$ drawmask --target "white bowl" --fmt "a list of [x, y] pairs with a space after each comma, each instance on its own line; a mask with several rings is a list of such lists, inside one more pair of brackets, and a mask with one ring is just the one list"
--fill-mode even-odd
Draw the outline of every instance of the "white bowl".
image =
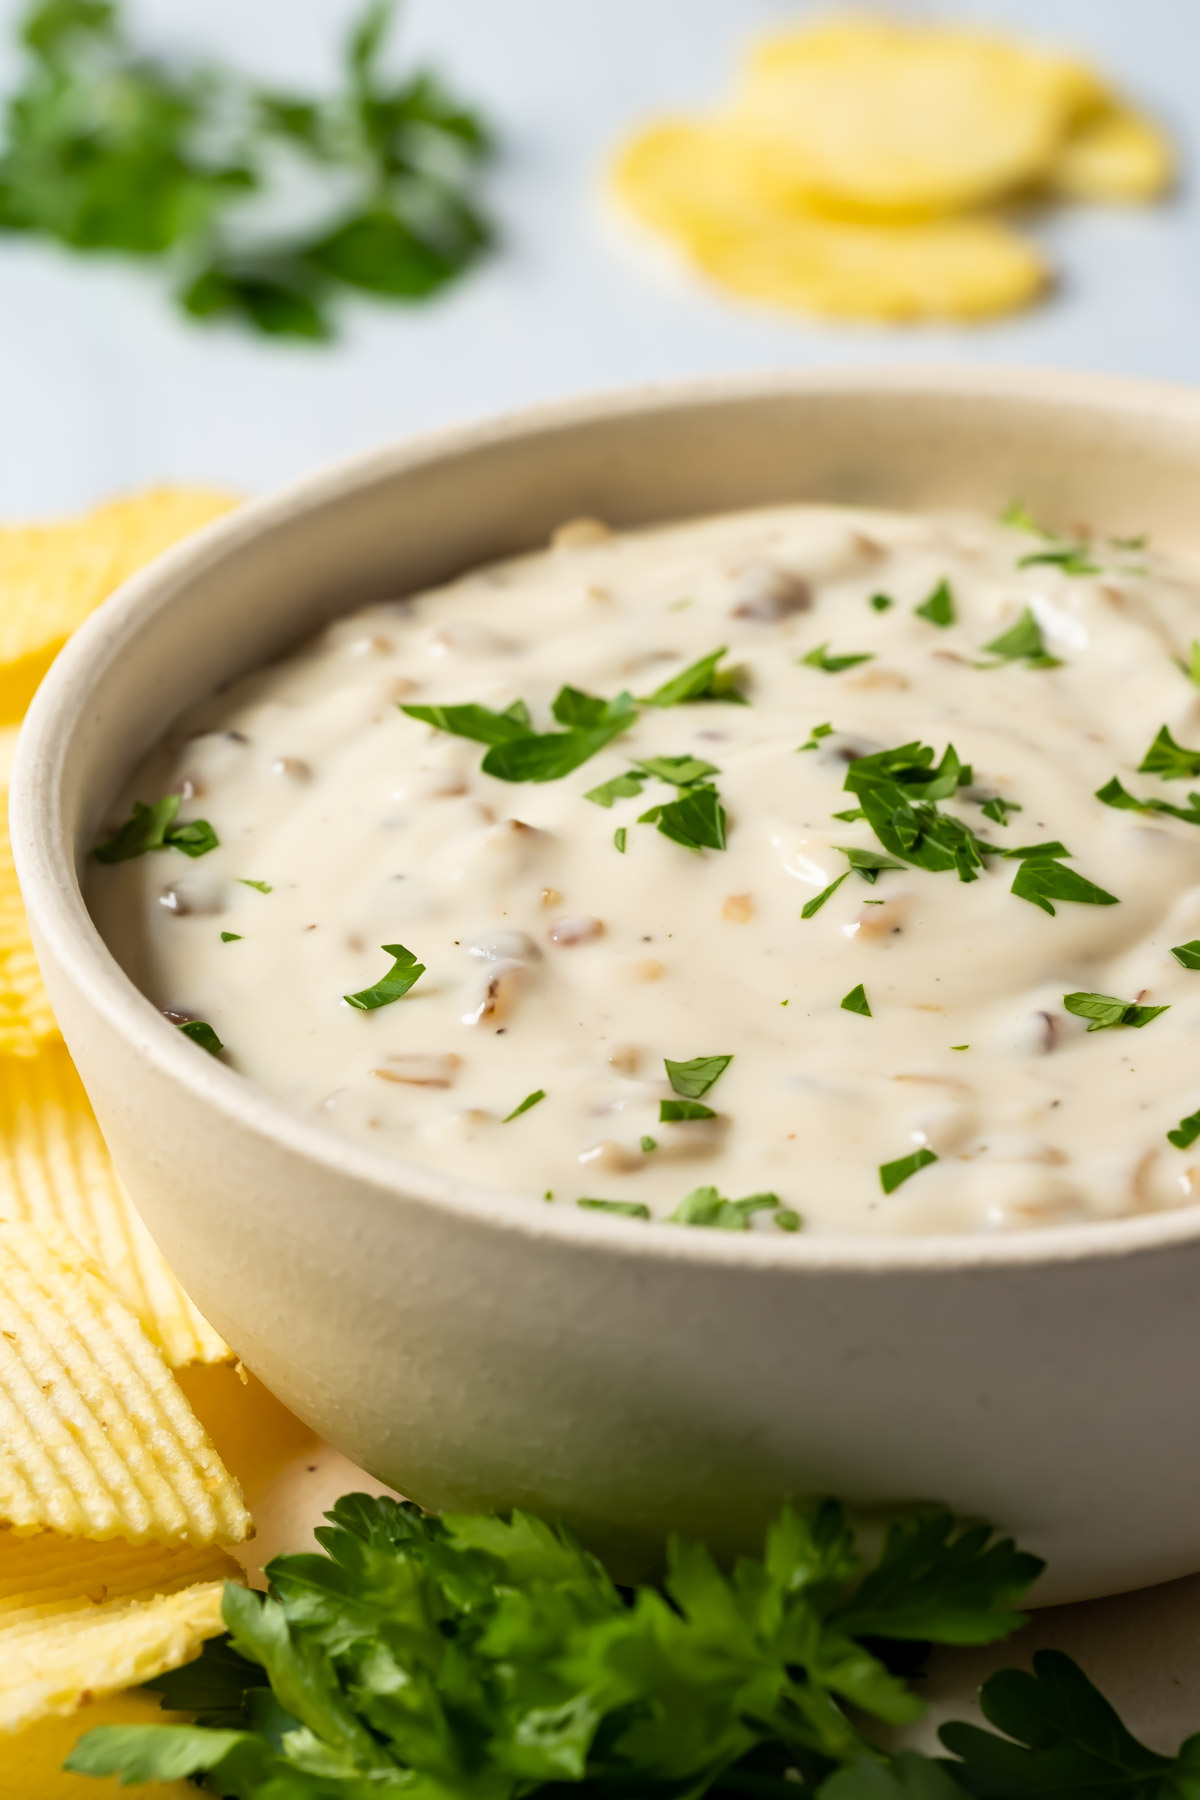
[[838, 1495], [868, 1510], [933, 1500], [1004, 1527], [1050, 1561], [1040, 1599], [1080, 1599], [1200, 1569], [1200, 1209], [1001, 1236], [881, 1241], [679, 1231], [518, 1200], [348, 1143], [199, 1053], [133, 987], [97, 936], [77, 876], [104, 809], [130, 768], [187, 704], [226, 679], [268, 659], [342, 609], [442, 580], [471, 564], [539, 544], [564, 517], [591, 513], [623, 526], [746, 505], [803, 499], [995, 509], [1018, 495], [1037, 513], [1195, 548], [1200, 529], [1200, 395], [1114, 380], [1038, 373], [918, 371], [801, 374], [678, 387], [584, 402], [395, 446], [249, 506], [176, 549], [126, 585], [71, 641], [42, 686], [23, 729], [11, 791], [14, 848], [46, 985], [119, 1167], [154, 1236], [204, 1312], [279, 1397], [358, 1463], [430, 1507], [524, 1506], [563, 1518], [631, 1568], [673, 1525], [726, 1549], [753, 1544], [782, 1497]]

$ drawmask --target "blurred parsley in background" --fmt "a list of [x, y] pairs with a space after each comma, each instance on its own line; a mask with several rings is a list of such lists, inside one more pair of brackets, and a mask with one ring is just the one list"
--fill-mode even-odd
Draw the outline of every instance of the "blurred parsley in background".
[[49, 236], [77, 249], [165, 259], [182, 305], [193, 316], [234, 318], [268, 334], [326, 339], [333, 331], [331, 302], [341, 286], [408, 303], [431, 297], [475, 262], [489, 244], [489, 228], [474, 198], [479, 171], [492, 152], [486, 126], [428, 71], [395, 80], [382, 67], [395, 0], [371, 0], [347, 38], [340, 89], [324, 99], [259, 88], [223, 69], [167, 65], [129, 42], [114, 0], [42, 0], [28, 11], [20, 31], [29, 68], [8, 103], [0, 143], [0, 231]]

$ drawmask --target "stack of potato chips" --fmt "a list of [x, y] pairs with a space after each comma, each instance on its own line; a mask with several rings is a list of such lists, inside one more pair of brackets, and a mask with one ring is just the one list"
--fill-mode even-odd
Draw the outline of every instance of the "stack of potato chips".
[[[229, 1351], [181, 1289], [129, 1203], [58, 1031], [40, 980], [14, 874], [6, 826], [0, 826], [0, 1800], [51, 1800], [71, 1794], [102, 1795], [106, 1785], [54, 1773], [80, 1730], [93, 1724], [156, 1717], [154, 1697], [124, 1691], [194, 1656], [203, 1640], [223, 1630], [219, 1604], [225, 1580], [245, 1578], [229, 1551], [254, 1533], [242, 1494], [173, 1370], [231, 1362]], [[202, 492], [159, 492], [106, 507], [76, 523], [0, 531], [0, 723], [14, 725], [64, 639], [119, 582], [175, 540], [233, 505], [227, 496]], [[193, 1377], [218, 1420], [222, 1402]], [[237, 1371], [209, 1370], [239, 1392]], [[157, 1790], [192, 1795], [190, 1783]]]
[[842, 16], [767, 38], [752, 49], [727, 103], [705, 119], [670, 119], [650, 126], [624, 146], [614, 168], [614, 190], [624, 206], [723, 288], [750, 299], [839, 319], [895, 321], [979, 318], [1020, 307], [1048, 288], [1053, 274], [1038, 248], [1012, 225], [1012, 212], [1065, 200], [1148, 203], [1168, 189], [1173, 175], [1171, 146], [1155, 124], [1126, 104], [1093, 70], [1064, 55], [964, 28]]

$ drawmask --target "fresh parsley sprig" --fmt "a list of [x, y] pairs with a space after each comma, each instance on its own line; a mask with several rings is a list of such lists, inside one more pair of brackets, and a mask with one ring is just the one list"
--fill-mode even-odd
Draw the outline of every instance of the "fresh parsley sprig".
[[[81, 251], [110, 251], [168, 262], [183, 308], [196, 319], [229, 318], [267, 334], [320, 339], [333, 335], [332, 299], [349, 288], [401, 303], [426, 299], [459, 276], [483, 254], [492, 235], [474, 197], [479, 171], [492, 150], [486, 127], [427, 70], [396, 80], [383, 67], [395, 0], [370, 0], [347, 38], [340, 91], [319, 99], [258, 89], [232, 72], [157, 61], [130, 38], [115, 0], [38, 0], [26, 12], [20, 36], [28, 63], [25, 79], [8, 104], [0, 150], [0, 230], [51, 237]], [[272, 203], [294, 190], [315, 196], [309, 226], [293, 229], [272, 224]], [[239, 211], [247, 198], [259, 203], [254, 215]]]
[[[698, 1800], [710, 1790], [842, 1800], [1045, 1791], [1044, 1740], [1026, 1726], [1047, 1711], [1093, 1772], [1132, 1758], [1124, 1738], [1085, 1729], [1094, 1691], [1076, 1684], [1068, 1705], [984, 1703], [985, 1716], [1019, 1743], [947, 1726], [953, 1764], [880, 1750], [877, 1731], [915, 1722], [925, 1705], [895, 1666], [911, 1666], [914, 1644], [980, 1645], [1002, 1639], [1025, 1621], [1016, 1608], [1043, 1565], [982, 1525], [959, 1529], [948, 1515], [926, 1514], [892, 1523], [878, 1552], [866, 1558], [841, 1507], [830, 1501], [809, 1512], [786, 1507], [767, 1532], [762, 1554], [725, 1572], [703, 1546], [671, 1538], [662, 1585], [621, 1590], [568, 1532], [523, 1513], [424, 1515], [411, 1505], [358, 1494], [340, 1499], [317, 1534], [321, 1551], [274, 1558], [267, 1595], [228, 1585], [224, 1597], [227, 1637], [209, 1641], [198, 1660], [153, 1682], [167, 1710], [199, 1714], [195, 1724], [101, 1726], [81, 1738], [68, 1761], [73, 1772], [145, 1781], [202, 1777], [207, 1788], [253, 1800], [281, 1794], [351, 1800], [370, 1794], [510, 1800], [568, 1790], [649, 1800]], [[984, 1787], [996, 1758], [1021, 1754], [1040, 1780]], [[1059, 1778], [1057, 1791], [1100, 1792]], [[748, 1196], [744, 1208], [775, 1197]]]

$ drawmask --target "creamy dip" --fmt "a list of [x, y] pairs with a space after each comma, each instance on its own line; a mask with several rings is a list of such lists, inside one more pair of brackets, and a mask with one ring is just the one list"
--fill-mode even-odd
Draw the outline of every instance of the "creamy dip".
[[[1200, 690], [1184, 670], [1200, 623], [1200, 580], [1139, 543], [1049, 539], [1031, 524], [790, 505], [623, 535], [577, 520], [546, 551], [468, 574], [443, 589], [343, 616], [306, 647], [200, 704], [140, 766], [111, 816], [181, 793], [177, 822], [208, 819], [220, 843], [195, 859], [168, 845], [91, 872], [88, 897], [100, 927], [133, 980], [172, 1018], [210, 1024], [231, 1067], [332, 1129], [417, 1164], [561, 1205], [596, 1197], [667, 1216], [695, 1189], [778, 1198], [749, 1219], [753, 1229], [865, 1233], [989, 1231], [1114, 1217], [1191, 1203], [1200, 1193], [1200, 1129], [1180, 1125], [1200, 1107], [1200, 970], [1171, 952], [1200, 938], [1200, 811], [1189, 799], [1187, 747], [1200, 743]], [[537, 782], [483, 772], [489, 746], [400, 710], [475, 705], [489, 710], [483, 729], [523, 740], [530, 757], [564, 760], [550, 706], [565, 685], [616, 706], [559, 701], [567, 728], [631, 720], [576, 768]], [[367, 1011], [395, 955], [397, 945], [425, 970], [403, 996]], [[670, 680], [723, 646], [709, 672], [723, 696], [671, 700]], [[1196, 811], [1196, 821], [1099, 801], [1114, 776], [1130, 796]], [[917, 744], [897, 773], [861, 759]], [[1177, 745], [1137, 772], [1164, 725]], [[1049, 844], [1025, 860], [989, 852]]]

